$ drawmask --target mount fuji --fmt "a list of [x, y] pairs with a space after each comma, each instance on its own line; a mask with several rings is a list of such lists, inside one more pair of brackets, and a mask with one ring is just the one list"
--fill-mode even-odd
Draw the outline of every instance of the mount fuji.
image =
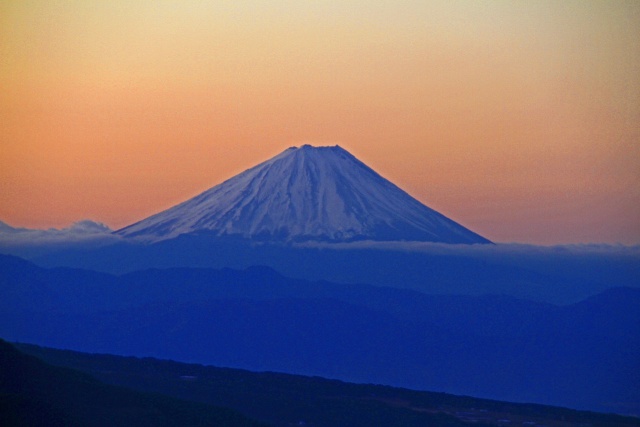
[[385, 241], [417, 241], [470, 244], [491, 242], [423, 204], [380, 175], [341, 147], [316, 147], [305, 145], [290, 148], [270, 159], [180, 204], [114, 232], [121, 236], [149, 242], [171, 239], [183, 234], [208, 233], [214, 236], [235, 236], [259, 241], [296, 242], [314, 241], [323, 242], [346, 242], [360, 240]]

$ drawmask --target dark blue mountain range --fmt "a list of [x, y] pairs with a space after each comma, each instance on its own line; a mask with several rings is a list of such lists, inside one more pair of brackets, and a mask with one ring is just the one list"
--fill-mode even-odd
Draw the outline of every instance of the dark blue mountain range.
[[0, 285], [4, 294], [0, 305], [0, 334], [4, 339], [83, 351], [158, 357], [223, 366], [316, 375], [358, 382], [377, 383], [516, 401], [535, 402], [595, 410], [631, 413], [638, 410], [637, 397], [640, 393], [640, 289], [615, 288], [575, 304], [563, 306], [528, 301], [506, 296], [435, 296], [409, 290], [289, 279], [264, 266], [240, 271], [184, 268], [140, 271], [120, 276], [66, 268], [45, 269], [15, 257], [1, 256], [0, 261]]
[[512, 245], [441, 245], [416, 247], [406, 242], [388, 246], [372, 244], [353, 245], [301, 246], [272, 243], [258, 243], [243, 239], [216, 237], [206, 233], [185, 235], [152, 244], [121, 242], [107, 245], [74, 247], [70, 245], [17, 247], [6, 248], [5, 253], [12, 253], [48, 267], [67, 266], [119, 274], [151, 268], [187, 267], [244, 269], [257, 265], [268, 266], [290, 277], [312, 280], [324, 280], [341, 283], [363, 283], [380, 286], [411, 289], [430, 294], [476, 295], [493, 294], [504, 294], [526, 299], [563, 304], [576, 302], [612, 287], [640, 287], [640, 254], [637, 248], [611, 247], [601, 250], [586, 248], [543, 248]]

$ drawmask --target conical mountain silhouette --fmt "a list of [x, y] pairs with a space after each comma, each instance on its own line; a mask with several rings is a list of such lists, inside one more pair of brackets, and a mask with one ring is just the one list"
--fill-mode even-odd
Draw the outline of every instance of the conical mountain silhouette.
[[207, 232], [216, 236], [235, 236], [257, 240], [289, 242], [314, 241], [341, 242], [359, 240], [390, 241], [406, 240], [451, 243], [490, 243], [489, 241], [424, 205], [367, 166], [341, 147], [314, 147], [306, 145], [300, 147], [291, 147], [278, 155], [178, 205], [117, 231], [122, 236], [154, 241], [173, 238], [182, 234]]

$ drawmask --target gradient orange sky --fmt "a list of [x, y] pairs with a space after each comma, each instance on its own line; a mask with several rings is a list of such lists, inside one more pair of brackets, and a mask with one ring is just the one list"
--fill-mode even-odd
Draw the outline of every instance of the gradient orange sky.
[[542, 244], [598, 242], [640, 244], [640, 1], [402, 1], [91, 1], [0, 1], [0, 219], [12, 225], [37, 228], [61, 227], [88, 217], [117, 229], [182, 201], [296, 144], [339, 145], [429, 206], [494, 241]]

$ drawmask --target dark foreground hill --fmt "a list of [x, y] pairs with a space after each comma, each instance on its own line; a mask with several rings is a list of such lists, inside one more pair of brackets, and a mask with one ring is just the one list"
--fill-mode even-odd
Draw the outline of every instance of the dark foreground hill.
[[[534, 426], [640, 426], [640, 419], [539, 405], [510, 403], [439, 393], [421, 392], [376, 385], [360, 385], [325, 379], [264, 372], [260, 373], [173, 362], [147, 358], [143, 359], [90, 354], [50, 349], [20, 344], [21, 350], [55, 365], [79, 370], [104, 382], [148, 392], [160, 393], [185, 400], [232, 408], [252, 418], [277, 426], [305, 425], [319, 427], [348, 426], [352, 427], [367, 426], [466, 426], [470, 425], [489, 426], [519, 425]], [[100, 384], [92, 380], [91, 385]]]
[[618, 413], [640, 412], [640, 289], [614, 288], [576, 304], [561, 306], [539, 303], [502, 296], [432, 296], [413, 291], [361, 285], [349, 285], [288, 279], [265, 267], [245, 270], [173, 269], [142, 271], [121, 276], [70, 269], [44, 269], [14, 257], [0, 257], [0, 336], [10, 340], [81, 351], [155, 357], [261, 371], [266, 370], [327, 377], [362, 383], [370, 382], [418, 389], [439, 391], [504, 400], [539, 403]]
[[133, 427], [152, 426], [217, 426], [258, 427], [263, 424], [253, 421], [231, 410], [206, 404], [173, 398], [155, 393], [141, 392], [103, 383], [88, 375], [72, 369], [52, 366], [35, 357], [24, 354], [0, 339], [0, 425], [15, 427], [96, 426], [129, 426]]

